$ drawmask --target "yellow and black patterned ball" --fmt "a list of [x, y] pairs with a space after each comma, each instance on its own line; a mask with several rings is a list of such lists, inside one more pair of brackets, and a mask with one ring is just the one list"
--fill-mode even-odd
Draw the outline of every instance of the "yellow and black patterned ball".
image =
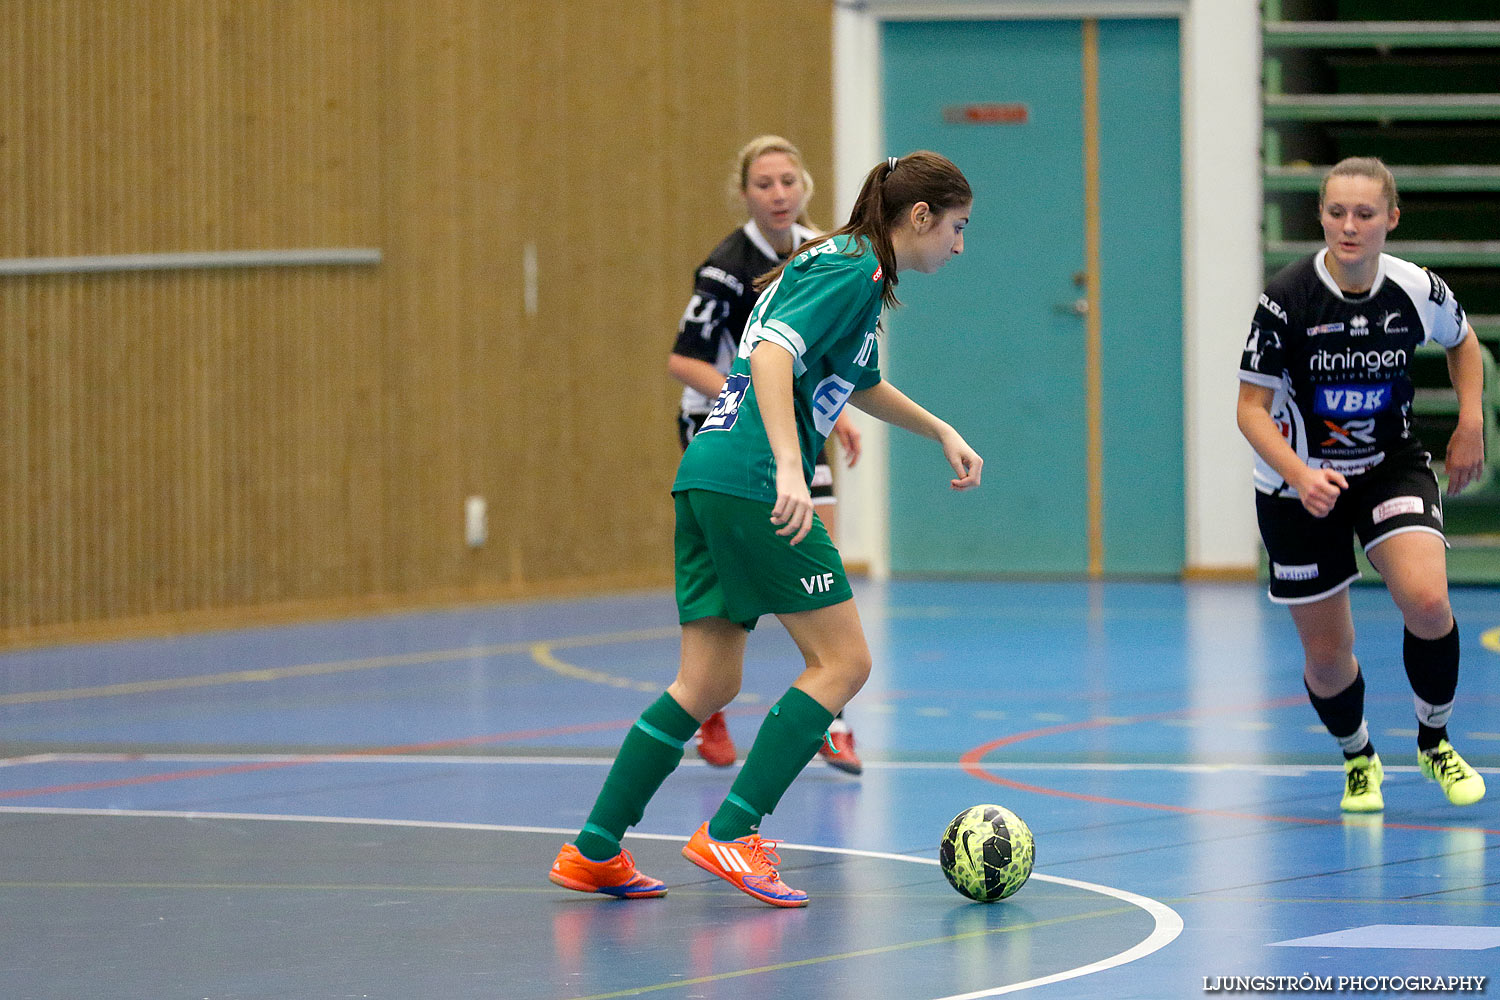
[[971, 806], [956, 816], [948, 826], [939, 847], [940, 865], [950, 884], [965, 897], [982, 902], [993, 902], [1012, 896], [1029, 879], [1034, 863], [1034, 839], [1026, 823], [1008, 809], [992, 803]]

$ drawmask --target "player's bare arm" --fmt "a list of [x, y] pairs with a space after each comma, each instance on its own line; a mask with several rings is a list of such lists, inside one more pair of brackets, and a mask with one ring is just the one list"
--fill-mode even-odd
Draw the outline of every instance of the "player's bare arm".
[[942, 446], [945, 457], [957, 475], [950, 485], [957, 490], [966, 490], [980, 485], [983, 460], [955, 429], [922, 407], [888, 382], [882, 381], [874, 386], [851, 394], [850, 402], [861, 410], [883, 421], [937, 441]]
[[725, 376], [712, 363], [673, 352], [669, 355], [667, 367], [668, 372], [673, 378], [700, 393], [709, 400], [716, 398], [724, 386]]
[[1459, 410], [1457, 425], [1449, 440], [1445, 456], [1445, 469], [1448, 479], [1447, 493], [1454, 496], [1479, 478], [1484, 465], [1483, 416], [1483, 361], [1477, 337], [1471, 326], [1466, 326], [1465, 335], [1459, 343], [1445, 352], [1451, 382], [1458, 396]]
[[790, 537], [790, 544], [798, 544], [811, 528], [814, 514], [810, 490], [804, 478], [799, 440], [795, 422], [793, 399], [793, 356], [773, 342], [765, 341], [755, 347], [750, 356], [751, 376], [761, 417], [776, 465], [777, 499], [770, 519], [779, 526], [778, 534]]
[[1237, 423], [1242, 433], [1257, 453], [1295, 489], [1305, 508], [1316, 517], [1325, 517], [1332, 509], [1342, 491], [1348, 487], [1347, 479], [1335, 470], [1310, 468], [1286, 442], [1270, 415], [1275, 390], [1246, 382], [1240, 382], [1237, 406]]

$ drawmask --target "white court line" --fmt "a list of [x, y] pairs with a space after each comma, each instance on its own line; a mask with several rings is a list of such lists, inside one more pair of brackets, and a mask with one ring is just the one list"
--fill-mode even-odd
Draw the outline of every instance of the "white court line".
[[[44, 763], [263, 763], [482, 765], [607, 766], [614, 762], [612, 756], [444, 755], [336, 753], [326, 754], [126, 753], [63, 752], [0, 759], [0, 767]], [[1195, 774], [1250, 773], [1276, 777], [1298, 777], [1313, 773], [1345, 771], [1341, 764], [1167, 763], [1149, 762], [1071, 762], [999, 761], [983, 761], [985, 769], [1024, 771], [1125, 772], [1161, 772]], [[963, 770], [967, 766], [957, 761], [864, 761], [865, 770]], [[1386, 773], [1419, 772], [1418, 765], [1391, 764], [1384, 767]], [[680, 767], [709, 767], [703, 760], [684, 759]], [[1500, 767], [1474, 767], [1480, 773], [1500, 774]]]
[[[1030, 878], [1112, 897], [1145, 910], [1155, 921], [1152, 933], [1129, 949], [1092, 963], [1031, 980], [965, 994], [942, 997], [935, 1000], [971, 1000], [1013, 993], [1102, 971], [1132, 962], [1160, 950], [1179, 936], [1185, 926], [1180, 915], [1160, 901], [1104, 885], [1034, 872]], [[0, 806], [0, 813], [205, 820], [272, 821], [546, 834], [567, 837], [576, 833], [575, 829], [491, 824], [304, 815], [120, 809]], [[778, 848], [933, 865], [939, 861], [921, 856], [780, 842]], [[629, 838], [683, 842], [689, 838], [677, 835], [628, 833]]]

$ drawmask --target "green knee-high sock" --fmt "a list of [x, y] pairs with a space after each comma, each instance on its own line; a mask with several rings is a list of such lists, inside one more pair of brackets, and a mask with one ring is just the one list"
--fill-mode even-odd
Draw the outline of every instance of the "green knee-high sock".
[[771, 709], [761, 726], [746, 760], [726, 799], [710, 822], [709, 834], [717, 840], [737, 839], [758, 831], [761, 817], [771, 813], [788, 787], [817, 752], [834, 715], [800, 689], [790, 688]]
[[698, 722], [666, 692], [645, 710], [628, 732], [585, 825], [575, 841], [576, 848], [587, 858], [597, 861], [609, 860], [621, 852], [620, 839], [629, 827], [639, 822], [647, 804], [665, 779], [681, 761], [685, 744], [698, 728]]

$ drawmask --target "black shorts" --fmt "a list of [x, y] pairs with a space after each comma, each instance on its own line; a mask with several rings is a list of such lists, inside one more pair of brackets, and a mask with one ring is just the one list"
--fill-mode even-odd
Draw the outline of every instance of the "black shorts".
[[1367, 553], [1382, 540], [1406, 531], [1426, 531], [1443, 537], [1443, 517], [1440, 489], [1424, 452], [1418, 450], [1389, 457], [1368, 472], [1347, 476], [1349, 485], [1326, 518], [1314, 518], [1297, 498], [1256, 492], [1257, 520], [1270, 561], [1269, 599], [1284, 604], [1310, 603], [1335, 594], [1360, 577], [1353, 546], [1356, 535]]
[[[834, 494], [832, 470], [827, 457], [827, 450], [826, 446], [820, 450], [815, 463], [813, 481], [810, 487], [810, 493], [816, 507], [835, 504], [837, 500]], [[708, 414], [697, 414], [679, 413], [678, 422], [678, 431], [680, 446], [685, 450], [688, 443], [701, 427]]]

